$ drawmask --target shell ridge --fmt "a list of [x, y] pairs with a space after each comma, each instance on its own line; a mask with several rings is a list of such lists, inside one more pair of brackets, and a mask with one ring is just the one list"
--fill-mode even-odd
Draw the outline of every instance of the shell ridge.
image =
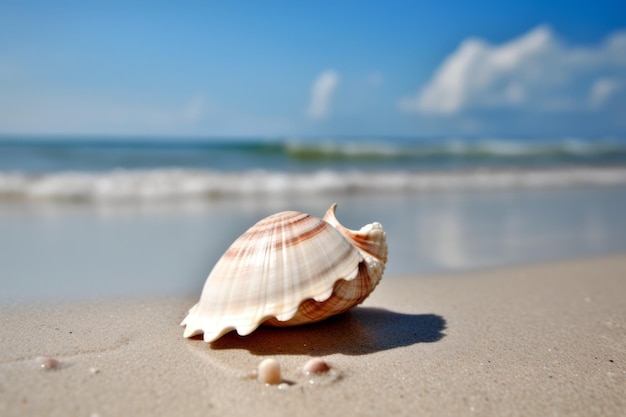
[[[256, 288], [267, 288], [268, 282], [272, 282], [272, 263], [275, 262], [272, 251], [272, 242], [274, 242], [274, 237], [277, 227], [270, 227], [262, 229], [261, 234], [262, 241], [267, 243], [264, 245], [249, 245], [254, 247], [262, 260], [258, 277], [252, 284], [245, 289], [256, 298], [248, 303], [254, 307], [247, 312], [242, 313], [242, 317], [239, 317], [238, 322], [246, 321], [248, 323], [256, 323], [265, 313], [265, 306], [267, 306], [267, 294], [262, 291], [256, 290]], [[243, 333], [248, 334], [247, 332], [249, 325], [238, 323], [233, 325], [239, 334]]]
[[[296, 299], [296, 298], [290, 300], [289, 307], [281, 311], [277, 311], [269, 317], [275, 317], [280, 321], [287, 321], [293, 318], [297, 313], [302, 303], [308, 299], [313, 299], [319, 302], [325, 301], [332, 296], [335, 282], [317, 290], [308, 292], [305, 298]], [[334, 255], [338, 255], [334, 252], [335, 248], [328, 249], [321, 245], [316, 250], [323, 254], [321, 259], [327, 259]], [[336, 265], [330, 264], [317, 272], [318, 277], [323, 277], [329, 274], [332, 270], [336, 268]], [[352, 270], [337, 279], [354, 280], [358, 275], [358, 267]], [[354, 249], [348, 244], [344, 244], [345, 252], [340, 254], [339, 258], [347, 257], [350, 251]], [[299, 246], [297, 251], [302, 253], [301, 259], [305, 262], [310, 262], [309, 257], [307, 257], [303, 247]], [[301, 294], [306, 292], [301, 283], [297, 282], [299, 286], [291, 293], [296, 294]], [[326, 229], [331, 233], [338, 233], [333, 229]], [[313, 270], [313, 267], [306, 266], [308, 270]], [[357, 253], [360, 263], [361, 259], [360, 254]], [[286, 274], [284, 280], [289, 278]]]
[[[287, 277], [289, 273], [289, 266], [287, 260], [288, 250], [289, 246], [285, 243], [276, 249], [278, 249], [276, 259], [273, 259], [274, 264], [266, 265], [268, 274], [267, 273], [266, 279], [268, 279], [270, 274], [271, 268], [273, 265], [275, 267], [277, 275], [282, 275], [282, 285], [280, 285], [281, 292], [282, 294], [276, 298], [284, 298], [285, 294], [284, 294], [287, 281]], [[287, 220], [283, 217], [279, 217], [280, 221], [278, 227], [272, 227], [272, 237], [271, 242], [286, 242], [288, 238], [288, 231], [286, 227]], [[261, 315], [256, 320], [256, 326], [258, 327], [263, 320], [265, 316], [272, 314], [272, 310], [277, 307], [272, 303], [268, 303], [266, 299], [263, 304], [264, 308]], [[302, 217], [302, 215], [299, 219], [293, 219], [289, 224], [293, 224], [296, 222], [301, 223], [307, 216]], [[268, 253], [265, 259], [270, 259], [272, 255], [270, 252], [272, 248], [269, 244], [266, 249]], [[275, 239], [274, 236], [280, 232], [280, 239]], [[270, 285], [273, 280], [269, 280]], [[277, 271], [280, 267], [281, 271]]]
[[[328, 248], [321, 246], [318, 248], [323, 254], [322, 258], [328, 258], [334, 255], [340, 258], [346, 258], [351, 254], [357, 255], [357, 261], [354, 267], [349, 271], [336, 277], [333, 283], [329, 286], [323, 289], [316, 294], [312, 293], [307, 297], [300, 300], [290, 309], [281, 314], [273, 315], [278, 322], [286, 322], [294, 318], [300, 310], [302, 305], [308, 301], [311, 301], [320, 304], [330, 299], [333, 295], [334, 291], [337, 286], [337, 282], [342, 281], [349, 282], [354, 280], [359, 276], [360, 266], [364, 261], [363, 257], [335, 228], [329, 228], [329, 232], [342, 238], [341, 242], [345, 242], [344, 247], [344, 251], [338, 255], [335, 248]], [[335, 265], [329, 265], [318, 273], [320, 275], [326, 275], [334, 269]], [[276, 322], [272, 321], [272, 324], [277, 324]]]
[[200, 321], [196, 326], [204, 331], [205, 337], [205, 341], [209, 341], [217, 339], [222, 335], [236, 328], [236, 324], [230, 322], [226, 317], [225, 311], [229, 311], [234, 301], [235, 297], [232, 296], [235, 286], [233, 282], [227, 281], [225, 285], [216, 285], [214, 277], [220, 276], [220, 274], [231, 275], [242, 275], [239, 266], [246, 263], [241, 260], [251, 259], [255, 259], [257, 247], [249, 245], [238, 245], [233, 248], [233, 244], [231, 253], [232, 257], [231, 262], [226, 262], [220, 259], [211, 273], [203, 291], [214, 295], [210, 299], [216, 303], [209, 306], [221, 313], [217, 314], [211, 314], [202, 319], [197, 318], [201, 311], [196, 311], [196, 319]]
[[[344, 279], [338, 279], [328, 297], [323, 299], [319, 302], [313, 298], [302, 300], [294, 314], [290, 316], [276, 316], [263, 323], [280, 327], [300, 324], [320, 321], [328, 317], [325, 313], [325, 310], [333, 310], [333, 315], [342, 313], [353, 307], [362, 303], [369, 295], [377, 285], [380, 280], [365, 280], [366, 285], [356, 285], [357, 281], [348, 281]], [[357, 269], [357, 275], [368, 275], [366, 265], [362, 261]], [[306, 317], [306, 321], [301, 321], [289, 322], [296, 317], [297, 312], [302, 314], [300, 315]], [[330, 300], [332, 300], [328, 308], [319, 310], [320, 306], [324, 305]], [[350, 300], [347, 304], [346, 300]]]

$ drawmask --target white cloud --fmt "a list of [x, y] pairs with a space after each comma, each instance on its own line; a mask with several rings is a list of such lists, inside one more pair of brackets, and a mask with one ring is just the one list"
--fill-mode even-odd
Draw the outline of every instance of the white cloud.
[[619, 80], [607, 78], [599, 78], [592, 85], [589, 94], [589, 104], [592, 108], [597, 109], [603, 107], [610, 98], [612, 96], [621, 90], [623, 85]]
[[479, 39], [469, 39], [461, 43], [457, 50], [447, 57], [434, 74], [431, 80], [414, 96], [400, 101], [401, 110], [425, 114], [454, 115], [467, 111], [500, 108], [521, 108], [552, 111], [588, 110], [603, 104], [626, 82], [626, 32], [616, 32], [599, 45], [590, 47], [572, 47], [561, 42], [547, 26], [540, 26], [523, 35], [500, 45], [491, 45]]
[[334, 70], [326, 70], [319, 75], [314, 82], [311, 89], [311, 96], [307, 114], [312, 119], [322, 119], [326, 117], [329, 111], [332, 97], [339, 83], [339, 76]]

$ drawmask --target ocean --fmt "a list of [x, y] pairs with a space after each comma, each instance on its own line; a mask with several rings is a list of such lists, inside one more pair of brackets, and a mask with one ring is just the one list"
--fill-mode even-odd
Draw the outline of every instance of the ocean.
[[626, 141], [613, 139], [584, 140], [578, 139], [551, 140], [453, 139], [285, 139], [207, 140], [93, 139], [5, 139], [0, 141], [0, 199], [47, 200], [121, 200], [237, 197], [242, 198], [313, 194], [398, 193], [445, 190], [534, 188], [581, 185], [621, 185], [626, 183]]
[[387, 231], [390, 253], [385, 277], [441, 273], [615, 253], [626, 251], [626, 140], [610, 138], [599, 139], [399, 138], [268, 138], [224, 139], [33, 137], [0, 137], [0, 303], [44, 300], [181, 295], [198, 293], [212, 266], [237, 236], [263, 217], [282, 210], [299, 210], [321, 217], [333, 202], [338, 203], [337, 218], [349, 228], [358, 228], [373, 221], [380, 221]]

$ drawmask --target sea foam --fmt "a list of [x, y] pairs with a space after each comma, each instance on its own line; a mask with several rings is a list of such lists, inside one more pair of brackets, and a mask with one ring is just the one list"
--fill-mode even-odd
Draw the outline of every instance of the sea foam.
[[409, 193], [454, 190], [482, 190], [530, 188], [547, 188], [581, 186], [609, 186], [626, 185], [626, 168], [619, 167], [603, 168], [502, 169], [484, 169], [449, 171], [343, 171], [323, 170], [293, 173], [281, 171], [255, 170], [233, 172], [193, 169], [116, 170], [102, 172], [57, 172], [41, 174], [27, 173], [0, 173], [0, 200], [66, 200], [79, 201], [148, 200], [192, 198], [235, 198], [339, 194], [348, 193]]

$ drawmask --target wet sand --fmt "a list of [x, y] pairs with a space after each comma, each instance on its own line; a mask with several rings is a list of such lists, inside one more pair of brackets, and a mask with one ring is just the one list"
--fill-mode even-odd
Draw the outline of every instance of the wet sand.
[[[385, 278], [365, 304], [348, 313], [319, 324], [291, 329], [262, 328], [245, 339], [231, 333], [210, 346], [199, 339], [185, 340], [179, 323], [196, 298], [130, 300], [49, 305], [37, 304], [1, 307], [0, 416], [236, 415], [293, 415], [548, 416], [619, 416], [626, 410], [626, 255], [608, 257], [442, 275]], [[282, 365], [285, 385], [265, 386], [252, 375], [260, 360], [275, 357]], [[324, 357], [333, 368], [326, 376], [306, 377], [300, 369], [311, 357]], [[59, 361], [56, 369], [43, 369], [37, 358], [45, 355]]]

